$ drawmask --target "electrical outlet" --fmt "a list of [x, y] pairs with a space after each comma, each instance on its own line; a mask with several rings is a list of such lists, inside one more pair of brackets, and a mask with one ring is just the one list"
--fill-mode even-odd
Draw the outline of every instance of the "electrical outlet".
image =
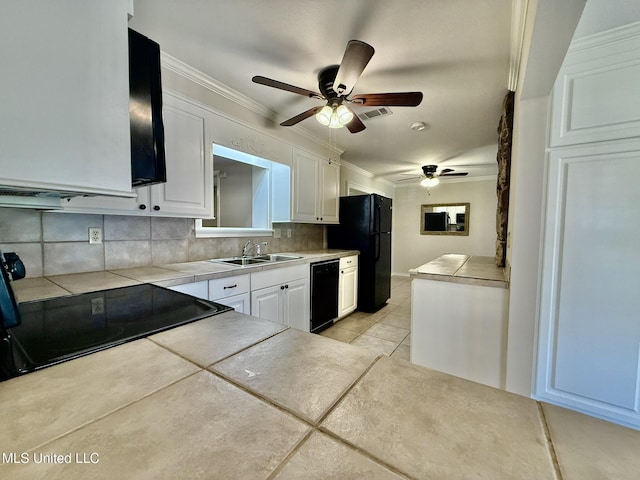
[[274, 231], [274, 238], [281, 238], [281, 229], [279, 228], [275, 228]]
[[102, 242], [102, 228], [98, 227], [93, 227], [89, 228], [89, 243], [92, 244], [101, 244]]
[[292, 237], [292, 229], [288, 228], [290, 229], [287, 229], [287, 237], [290, 238]]

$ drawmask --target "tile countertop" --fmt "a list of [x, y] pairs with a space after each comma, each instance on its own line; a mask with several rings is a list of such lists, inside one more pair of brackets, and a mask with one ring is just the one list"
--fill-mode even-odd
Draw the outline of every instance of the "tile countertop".
[[408, 272], [412, 278], [444, 281], [458, 283], [508, 288], [508, 282], [506, 278], [505, 269], [495, 265], [495, 258], [486, 256], [473, 256], [458, 254], [445, 254]]
[[0, 477], [16, 479], [132, 478], [309, 479], [558, 479], [635, 478], [640, 465], [640, 433], [516, 395], [434, 371], [350, 345], [235, 312], [228, 312], [0, 383], [0, 408], [4, 412], [0, 440], [3, 451]]
[[199, 261], [152, 266], [137, 267], [107, 271], [79, 273], [44, 277], [27, 278], [12, 282], [12, 287], [19, 302], [38, 300], [105, 289], [122, 287], [142, 283], [150, 283], [166, 287], [278, 268], [339, 258], [360, 253], [352, 250], [314, 250], [299, 252], [278, 252], [287, 255], [293, 255], [302, 257], [298, 259], [261, 265], [237, 266], [207, 261]]

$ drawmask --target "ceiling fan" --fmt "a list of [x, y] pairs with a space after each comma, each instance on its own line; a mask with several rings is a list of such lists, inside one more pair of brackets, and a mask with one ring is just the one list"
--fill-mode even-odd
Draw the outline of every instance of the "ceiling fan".
[[417, 178], [424, 177], [420, 184], [422, 187], [434, 187], [438, 185], [440, 181], [439, 181], [438, 177], [455, 176], [464, 176], [468, 175], [468, 172], [457, 172], [450, 168], [445, 168], [438, 173], [437, 172], [438, 165], [424, 165], [422, 167], [423, 175], [407, 174], [400, 174], [403, 175], [412, 175], [408, 178], [399, 180], [402, 181], [411, 180]]
[[303, 112], [281, 123], [280, 126], [291, 126], [314, 115], [319, 122], [332, 128], [339, 128], [345, 125], [351, 133], [358, 133], [366, 128], [362, 121], [354, 114], [350, 106], [403, 106], [412, 107], [417, 106], [421, 103], [423, 96], [422, 92], [378, 93], [374, 94], [362, 94], [349, 97], [362, 72], [374, 54], [374, 48], [366, 43], [358, 40], [351, 40], [347, 44], [341, 64], [326, 67], [318, 73], [318, 86], [320, 93], [291, 85], [262, 76], [253, 76], [252, 82], [313, 98], [326, 101], [326, 105], [317, 106]]

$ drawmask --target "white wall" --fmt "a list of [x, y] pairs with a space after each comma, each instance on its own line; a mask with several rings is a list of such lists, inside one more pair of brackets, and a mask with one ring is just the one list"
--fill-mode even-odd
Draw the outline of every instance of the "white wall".
[[252, 222], [253, 193], [252, 184], [252, 166], [238, 162], [228, 162], [222, 169], [227, 175], [220, 179], [220, 194], [222, 198], [220, 205], [220, 214], [219, 225], [226, 227], [239, 227], [252, 228]]
[[377, 178], [373, 174], [342, 160], [340, 174], [340, 196], [347, 196], [349, 185], [353, 188], [361, 189], [366, 193], [377, 193], [390, 198], [394, 199], [394, 192], [395, 188], [393, 183]]
[[[409, 270], [425, 263], [445, 253], [456, 253], [472, 255], [493, 256], [495, 252], [496, 232], [496, 179], [448, 183], [444, 181], [438, 186], [428, 190], [419, 186], [397, 187], [393, 207], [393, 227], [392, 240], [393, 258], [392, 267], [394, 274], [407, 275]], [[422, 204], [441, 203], [466, 203], [470, 203], [469, 236], [420, 235], [420, 208]]]

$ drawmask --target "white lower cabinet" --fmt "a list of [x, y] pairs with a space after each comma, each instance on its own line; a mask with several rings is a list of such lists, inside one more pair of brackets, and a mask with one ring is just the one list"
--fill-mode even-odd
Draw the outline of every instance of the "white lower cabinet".
[[170, 289], [232, 307], [238, 312], [248, 314], [308, 332], [310, 331], [309, 264], [276, 268], [249, 274], [237, 275], [206, 281], [202, 281], [170, 287]]
[[248, 292], [244, 294], [238, 295], [225, 298], [226, 299], [215, 300], [216, 302], [230, 307], [234, 309], [235, 311], [249, 315], [251, 312], [250, 294]]
[[338, 292], [338, 318], [341, 318], [356, 310], [357, 304], [358, 278], [358, 255], [340, 258], [339, 294]]
[[199, 298], [203, 299], [208, 300], [208, 282], [206, 281], [202, 281], [168, 287], [171, 290], [183, 293]]
[[309, 298], [309, 266], [306, 264], [297, 266], [285, 267], [251, 274], [251, 311], [252, 315], [306, 331], [310, 331]]
[[208, 283], [208, 288], [209, 299], [216, 302], [233, 308], [240, 313], [250, 314], [250, 274], [233, 276], [210, 280]]

